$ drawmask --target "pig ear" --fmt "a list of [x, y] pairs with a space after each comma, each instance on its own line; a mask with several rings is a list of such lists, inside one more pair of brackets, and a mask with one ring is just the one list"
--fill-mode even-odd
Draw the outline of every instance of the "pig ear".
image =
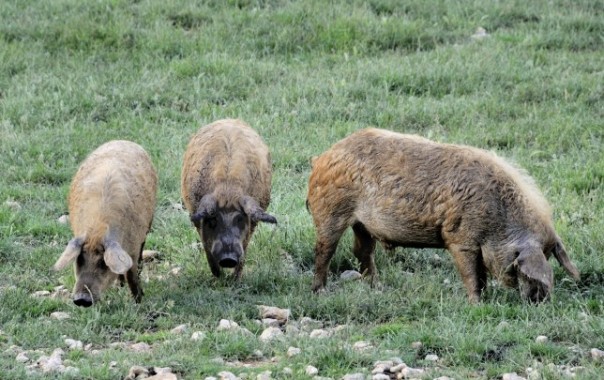
[[539, 249], [524, 248], [520, 253], [515, 261], [518, 271], [528, 278], [532, 280], [540, 282], [549, 289], [551, 289], [553, 285], [553, 271], [542, 251]]
[[191, 215], [191, 220], [193, 224], [197, 227], [199, 227], [200, 221], [209, 216], [215, 214], [217, 204], [216, 200], [212, 194], [207, 194], [202, 197], [199, 203], [197, 209], [195, 213]]
[[84, 237], [76, 237], [69, 241], [69, 242], [62, 254], [53, 267], [57, 271], [62, 269], [71, 262], [80, 254], [84, 241]]
[[105, 242], [104, 261], [111, 271], [117, 274], [124, 274], [132, 267], [133, 263], [132, 259], [127, 252], [123, 250], [120, 244], [114, 241]]
[[245, 213], [250, 216], [251, 220], [254, 222], [259, 222], [259, 221], [268, 223], [277, 224], [277, 221], [275, 217], [267, 213], [258, 205], [257, 201], [249, 196], [245, 196], [241, 199], [240, 203]]
[[558, 240], [555, 245], [553, 250], [553, 254], [556, 259], [569, 275], [573, 277], [575, 280], [579, 280], [580, 276], [579, 272], [574, 264], [570, 260], [561, 241]]

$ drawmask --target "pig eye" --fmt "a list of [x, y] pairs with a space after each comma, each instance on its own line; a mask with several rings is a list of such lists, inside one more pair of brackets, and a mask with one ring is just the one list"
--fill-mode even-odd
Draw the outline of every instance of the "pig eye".
[[108, 267], [107, 266], [104, 261], [105, 260], [99, 260], [96, 265], [98, 269], [103, 270], [107, 270]]
[[206, 224], [210, 229], [214, 229], [215, 228], [217, 223], [216, 218], [210, 217], [212, 218], [208, 218], [204, 219], [204, 220]]
[[238, 214], [235, 218], [234, 220], [235, 224], [239, 225], [243, 224], [244, 219], [242, 214]]

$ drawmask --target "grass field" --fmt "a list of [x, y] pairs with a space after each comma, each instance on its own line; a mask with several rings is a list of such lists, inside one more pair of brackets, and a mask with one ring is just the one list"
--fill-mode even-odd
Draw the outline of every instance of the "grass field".
[[[591, 348], [604, 349], [604, 4], [599, 0], [508, 1], [382, 0], [357, 1], [223, 0], [162, 2], [145, 0], [47, 1], [2, 1], [0, 11], [0, 379], [47, 378], [123, 379], [132, 365], [168, 367], [184, 379], [211, 377], [225, 370], [251, 379], [270, 369], [273, 378], [310, 378], [304, 367], [314, 365], [321, 376], [336, 379], [356, 371], [370, 376], [374, 361], [397, 357], [414, 368], [427, 368], [426, 380], [439, 377], [495, 379], [513, 371], [527, 378], [527, 368], [543, 366], [532, 378], [553, 379], [565, 377], [559, 366], [576, 367], [576, 379], [601, 379], [604, 363], [591, 358]], [[440, 141], [467, 144], [493, 150], [527, 168], [553, 206], [556, 227], [581, 275], [579, 283], [570, 280], [553, 259], [556, 282], [551, 301], [537, 306], [522, 302], [517, 292], [491, 283], [483, 302], [472, 306], [447, 251], [402, 249], [389, 256], [378, 247], [379, 286], [338, 280], [341, 271], [359, 268], [351, 252], [352, 236], [346, 234], [331, 265], [332, 274], [326, 294], [312, 295], [314, 228], [304, 205], [311, 158], [355, 130], [370, 126], [418, 134]], [[110, 139], [130, 139], [146, 147], [161, 177], [155, 219], [146, 247], [160, 252], [160, 260], [145, 265], [142, 275], [145, 294], [142, 304], [134, 304], [127, 289], [111, 288], [102, 303], [87, 309], [75, 307], [68, 297], [33, 297], [32, 293], [65, 285], [70, 291], [75, 281], [72, 271], [54, 272], [51, 268], [72, 235], [69, 227], [56, 221], [67, 212], [66, 198], [71, 177], [88, 153]], [[227, 116], [244, 119], [262, 135], [272, 151], [274, 173], [271, 212], [279, 221], [278, 227], [260, 226], [251, 243], [241, 284], [212, 278], [204, 255], [194, 245], [198, 238], [186, 214], [173, 206], [180, 202], [180, 170], [186, 142], [200, 126]], [[264, 343], [257, 338], [265, 328], [257, 323], [259, 304], [291, 309], [293, 326], [307, 316], [330, 328], [343, 325], [330, 339], [316, 339], [290, 331], [282, 340]], [[79, 373], [30, 371], [26, 367], [61, 347], [65, 364], [79, 369]], [[220, 319], [230, 319], [251, 331], [252, 335], [215, 330]], [[119, 342], [148, 343], [152, 349], [141, 353], [114, 345]], [[64, 338], [80, 339], [89, 349], [67, 349]], [[360, 352], [351, 347], [356, 341], [368, 341], [373, 347]], [[49, 315], [57, 311], [70, 313], [70, 319], [56, 320]], [[301, 348], [301, 354], [290, 358], [285, 355], [289, 346]], [[188, 334], [170, 332], [179, 324], [188, 324]], [[193, 330], [206, 333], [202, 341], [189, 340]], [[427, 354], [439, 355], [436, 364], [424, 360]], [[16, 361], [17, 353], [24, 351], [30, 360]], [[480, 26], [487, 32], [485, 37], [473, 36]], [[539, 334], [550, 338], [546, 343], [534, 342]], [[417, 341], [424, 343], [420, 350], [410, 345]]]

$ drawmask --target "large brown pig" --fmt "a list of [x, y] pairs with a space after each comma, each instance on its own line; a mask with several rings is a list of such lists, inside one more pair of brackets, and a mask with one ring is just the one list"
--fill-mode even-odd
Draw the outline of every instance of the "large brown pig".
[[102, 145], [90, 154], [79, 168], [72, 181], [69, 194], [69, 207], [70, 223], [75, 237], [69, 243], [54, 267], [58, 271], [75, 259], [76, 281], [73, 300], [76, 305], [88, 307], [101, 298], [101, 293], [119, 276], [126, 280], [136, 302], [140, 302], [143, 294], [139, 279], [138, 264], [147, 234], [151, 226], [156, 200], [157, 176], [153, 165], [148, 155], [142, 147], [130, 141], [111, 141]]
[[223, 119], [203, 127], [191, 138], [185, 153], [181, 179], [181, 190], [184, 203], [201, 238], [211, 271], [215, 277], [221, 276], [221, 268], [235, 268], [233, 275], [236, 279], [240, 278], [248, 243], [258, 222], [277, 223], [276, 219], [265, 212], [270, 202], [272, 170], [269, 150], [258, 134], [243, 121], [234, 119]]
[[552, 254], [569, 274], [577, 280], [579, 273], [568, 257], [561, 240], [554, 230], [550, 207], [529, 176], [492, 153], [472, 147], [436, 143], [417, 136], [400, 134], [380, 129], [364, 129], [344, 138], [314, 160], [309, 182], [307, 203], [316, 227], [314, 292], [326, 286], [329, 263], [346, 228], [352, 226], [354, 237], [353, 253], [360, 262], [362, 272], [369, 276], [375, 276], [374, 251], [376, 240], [387, 246], [447, 248], [452, 255], [471, 301], [478, 301], [487, 284], [487, 271], [508, 287], [519, 287], [522, 297], [537, 303], [550, 295], [553, 284], [553, 272], [547, 261]]

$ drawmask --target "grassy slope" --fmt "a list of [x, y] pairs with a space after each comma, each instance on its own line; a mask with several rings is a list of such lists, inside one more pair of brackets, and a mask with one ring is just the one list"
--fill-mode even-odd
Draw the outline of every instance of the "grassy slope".
[[[4, 2], [0, 7], [0, 324], [0, 367], [4, 376], [20, 378], [26, 371], [4, 350], [14, 344], [29, 350], [62, 347], [64, 334], [103, 349], [116, 340], [145, 341], [162, 347], [144, 356], [109, 348], [99, 358], [77, 351], [66, 354], [87, 378], [121, 378], [132, 364], [171, 366], [188, 378], [214, 374], [224, 367], [209, 360], [215, 356], [252, 362], [254, 350], [261, 349], [266, 357], [284, 354], [289, 344], [303, 348], [302, 356], [259, 366], [277, 371], [286, 365], [302, 372], [306, 363], [318, 366], [321, 375], [339, 377], [344, 373], [367, 370], [375, 359], [400, 356], [410, 365], [421, 366], [424, 353], [439, 353], [442, 369], [433, 375], [495, 377], [506, 371], [522, 371], [534, 361], [585, 366], [584, 378], [595, 376], [602, 368], [586, 358], [590, 347], [604, 348], [602, 231], [604, 160], [602, 145], [604, 137], [604, 4], [592, 1], [514, 2], [391, 0], [319, 2], [259, 1], [158, 2], [121, 0], [86, 2], [64, 0]], [[537, 307], [522, 303], [514, 291], [492, 286], [484, 303], [471, 307], [447, 252], [398, 250], [395, 256], [377, 255], [382, 285], [374, 290], [365, 283], [343, 284], [333, 278], [327, 295], [311, 296], [314, 232], [304, 202], [310, 159], [350, 132], [369, 125], [422, 135], [444, 142], [464, 143], [494, 150], [528, 168], [554, 207], [557, 228], [583, 275], [580, 284], [570, 282], [554, 262], [557, 283], [552, 301]], [[55, 220], [65, 212], [68, 184], [80, 161], [99, 144], [115, 138], [136, 140], [150, 152], [161, 177], [155, 223], [146, 246], [161, 251], [165, 259], [146, 268], [145, 300], [134, 306], [125, 290], [111, 290], [101, 306], [80, 310], [62, 300], [31, 298], [31, 292], [75, 283], [71, 272], [53, 273], [50, 268], [72, 235]], [[273, 201], [269, 210], [279, 218], [279, 228], [260, 227], [250, 247], [244, 278], [240, 286], [212, 279], [204, 257], [190, 246], [197, 238], [185, 215], [170, 206], [179, 200], [180, 162], [187, 140], [199, 126], [222, 117], [241, 117], [257, 129], [271, 147], [274, 163]], [[258, 334], [256, 303], [291, 308], [294, 318], [309, 316], [331, 325], [347, 323], [351, 328], [325, 344], [300, 338], [264, 346], [254, 338], [213, 332], [219, 318], [233, 319]], [[201, 344], [173, 337], [167, 331], [182, 322], [209, 334]], [[348, 235], [331, 265], [335, 274], [355, 266]], [[342, 345], [343, 341], [371, 340], [377, 351], [359, 354]], [[58, 323], [47, 318], [52, 311], [69, 311], [73, 319]], [[154, 276], [166, 275], [172, 265], [183, 266], [182, 275], [161, 281]], [[479, 41], [470, 37], [480, 25], [491, 35]], [[409, 343], [423, 340], [425, 349], [417, 354]], [[548, 335], [551, 343], [534, 344], [538, 334]], [[107, 369], [109, 361], [118, 360], [118, 372]], [[20, 203], [20, 210], [5, 204], [6, 200]]]

